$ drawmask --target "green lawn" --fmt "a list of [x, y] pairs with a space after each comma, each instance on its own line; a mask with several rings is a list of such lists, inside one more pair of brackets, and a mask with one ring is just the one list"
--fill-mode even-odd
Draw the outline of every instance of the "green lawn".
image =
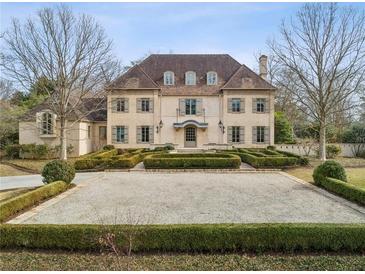
[[[365, 189], [365, 168], [345, 168], [347, 174], [348, 180], [348, 182], [352, 184], [361, 188]], [[298, 168], [290, 169], [286, 170], [287, 173], [308, 182], [312, 183], [313, 181], [312, 175], [313, 173], [314, 168], [312, 167], [300, 167], [302, 168]]]
[[223, 271], [234, 270], [336, 270], [365, 270], [365, 257], [360, 255], [327, 255], [323, 254], [315, 255], [258, 255], [236, 254], [204, 254], [190, 255], [184, 254], [134, 255], [130, 257], [118, 257], [109, 254], [97, 255], [99, 254], [66, 253], [62, 252], [54, 253], [34, 251], [2, 251], [0, 254], [0, 270], [4, 271], [25, 270], [31, 271], [48, 270], [55, 270], [59, 271], [70, 270], [76, 271], [81, 270], [96, 270], [100, 271], [111, 270], [198, 270], [219, 270]]

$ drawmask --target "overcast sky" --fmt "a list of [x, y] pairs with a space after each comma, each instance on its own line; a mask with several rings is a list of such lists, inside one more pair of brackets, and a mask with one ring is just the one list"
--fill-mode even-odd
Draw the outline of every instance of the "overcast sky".
[[[268, 38], [278, 34], [278, 28], [282, 19], [287, 18], [295, 14], [302, 4], [298, 3], [66, 3], [77, 13], [86, 13], [94, 16], [105, 29], [109, 37], [113, 39], [115, 53], [122, 61], [126, 65], [132, 60], [138, 59], [148, 53], [228, 53], [242, 63], [255, 69], [256, 63], [254, 54], [258, 52], [266, 53], [265, 43]], [[21, 19], [29, 16], [33, 16], [38, 9], [55, 5], [57, 3], [0, 3], [1, 13], [1, 32], [8, 27], [12, 17]], [[364, 2], [355, 5], [365, 6]]]

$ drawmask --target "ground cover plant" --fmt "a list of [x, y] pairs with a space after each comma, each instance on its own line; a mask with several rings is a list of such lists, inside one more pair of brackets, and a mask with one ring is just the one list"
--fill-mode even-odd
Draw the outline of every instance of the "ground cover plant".
[[98, 271], [113, 270], [158, 271], [162, 270], [167, 271], [179, 270], [184, 271], [196, 271], [201, 270], [210, 271], [217, 271], [250, 270], [254, 271], [261, 270], [290, 270], [337, 271], [342, 270], [353, 271], [364, 270], [364, 257], [360, 254], [328, 254], [324, 253], [312, 254], [296, 254], [292, 255], [282, 254], [254, 254], [248, 253], [244, 254], [240, 253], [228, 254], [180, 254], [156, 254], [134, 255], [130, 257], [124, 256], [119, 257], [109, 253], [100, 254], [94, 253], [59, 252], [50, 252], [18, 250], [2, 250], [0, 254], [1, 263], [0, 268], [1, 271], [14, 271], [18, 270], [29, 271]]
[[235, 155], [219, 153], [203, 153], [199, 154], [164, 154], [150, 155], [144, 158], [144, 164], [145, 168], [150, 169], [203, 169], [235, 169], [239, 168], [241, 161], [239, 157]]

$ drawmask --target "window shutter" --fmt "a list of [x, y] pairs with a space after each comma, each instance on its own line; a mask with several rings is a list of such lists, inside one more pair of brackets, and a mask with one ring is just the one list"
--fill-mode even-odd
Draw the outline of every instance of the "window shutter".
[[137, 111], [138, 113], [142, 112], [142, 100], [139, 98], [137, 98], [136, 105]]
[[244, 113], [245, 111], [245, 99], [244, 98], [240, 98], [240, 113]]
[[269, 101], [266, 97], [264, 104], [264, 112], [267, 113], [269, 112]]
[[154, 142], [154, 128], [153, 126], [149, 126], [149, 143], [153, 144]]
[[257, 112], [257, 108], [256, 103], [257, 105], [257, 100], [258, 99], [254, 98], [252, 100], [252, 113], [256, 113]]
[[152, 113], [154, 112], [154, 100], [153, 99], [149, 99], [149, 112]]
[[111, 100], [111, 109], [113, 113], [117, 112], [117, 99], [113, 98]]
[[232, 113], [232, 98], [228, 98], [227, 107], [228, 113]]
[[227, 140], [230, 145], [232, 142], [232, 126], [228, 126], [227, 135]]
[[126, 98], [124, 100], [125, 107], [125, 111], [123, 112], [129, 112], [129, 100], [130, 99]]
[[123, 143], [127, 144], [129, 140], [128, 128], [129, 130], [128, 126], [124, 126], [124, 137], [125, 135], [124, 142]]
[[243, 144], [244, 142], [244, 136], [245, 138], [244, 133], [244, 128], [245, 127], [241, 126], [239, 128], [239, 133], [240, 143]]
[[179, 111], [181, 116], [184, 116], [185, 114], [185, 99], [179, 99]]
[[269, 143], [270, 135], [269, 137], [270, 132], [270, 128], [269, 127], [265, 127], [264, 130], [264, 143], [267, 144]]
[[257, 142], [257, 127], [255, 126], [253, 127], [252, 128], [252, 144], [256, 144]]
[[137, 133], [136, 131], [137, 135], [136, 134], [137, 139], [136, 137], [137, 140], [136, 140], [138, 144], [141, 143], [142, 143], [142, 128], [141, 126], [137, 126]]
[[37, 114], [36, 112], [36, 124], [38, 131], [39, 134], [42, 135], [42, 112], [38, 112]]
[[117, 135], [116, 137], [117, 133], [117, 127], [116, 126], [112, 126], [112, 143], [117, 143]]
[[197, 103], [196, 108], [197, 108], [196, 111], [196, 115], [202, 115], [202, 98], [198, 98], [197, 100], [196, 98], [196, 105]]

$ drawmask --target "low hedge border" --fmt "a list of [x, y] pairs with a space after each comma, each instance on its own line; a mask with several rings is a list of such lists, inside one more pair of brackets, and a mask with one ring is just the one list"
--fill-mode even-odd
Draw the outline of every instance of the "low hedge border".
[[4, 202], [0, 203], [0, 222], [4, 222], [12, 216], [21, 211], [38, 204], [44, 200], [55, 196], [65, 191], [74, 185], [71, 185], [61, 181], [57, 181], [52, 183], [45, 185], [36, 189], [10, 199]]
[[350, 184], [351, 183], [344, 182], [340, 180], [328, 177], [324, 177], [319, 183], [319, 186], [348, 200], [358, 203], [362, 205], [365, 205], [365, 190], [362, 189]]
[[147, 156], [144, 160], [144, 165], [146, 169], [238, 169], [241, 163], [241, 159], [237, 155], [229, 154], [206, 154], [174, 154], [152, 155]]
[[78, 250], [89, 251], [101, 249], [98, 239], [108, 233], [113, 233], [119, 246], [127, 246], [126, 235], [133, 235], [132, 252], [232, 252], [249, 251], [260, 252], [267, 251], [284, 252], [307, 251], [332, 251], [361, 252], [365, 251], [365, 224], [290, 224], [207, 224], [185, 225], [146, 225], [138, 226], [116, 225], [12, 225], [6, 224], [0, 225], [0, 248], [22, 248]]

